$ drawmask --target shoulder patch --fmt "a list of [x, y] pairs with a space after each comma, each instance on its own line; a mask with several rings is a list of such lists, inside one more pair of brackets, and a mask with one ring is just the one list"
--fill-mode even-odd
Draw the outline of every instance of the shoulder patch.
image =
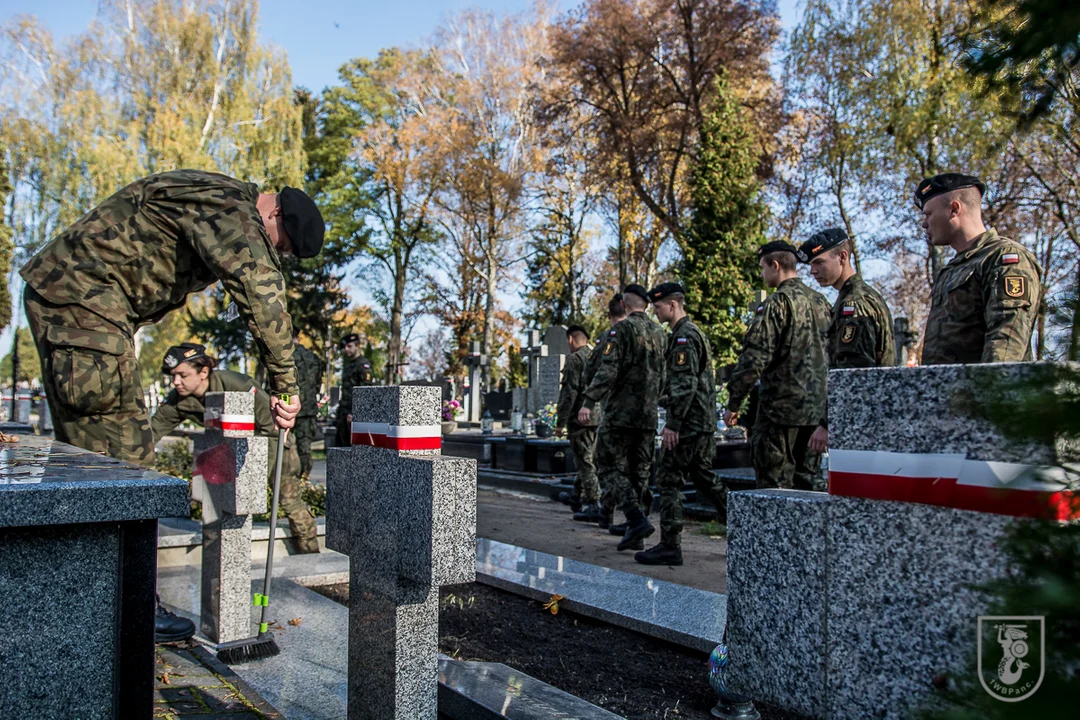
[[674, 360], [677, 366], [682, 366], [686, 365], [687, 361], [687, 354], [686, 350], [676, 351]]
[[757, 313], [755, 314], [760, 314], [764, 312], [765, 307], [764, 304], [760, 304], [757, 308], [755, 312]]
[[609, 331], [609, 336], [611, 337], [615, 337], [617, 333], [618, 332], [614, 329], [613, 329]]
[[854, 339], [856, 332], [856, 325], [852, 323], [847, 323], [842, 327], [840, 339], [842, 343], [847, 344], [851, 343]]
[[1006, 265], [1011, 264], [1015, 264], [1019, 263], [1020, 259], [1019, 253], [1013, 252], [1004, 253], [1001, 257], [1001, 264]]
[[677, 338], [676, 339], [676, 344], [679, 345], [683, 345], [687, 344], [688, 340], [688, 338], [684, 337], [679, 337]]
[[1004, 292], [1007, 297], [1017, 299], [1026, 297], [1026, 278], [1022, 276], [1006, 276], [1003, 278], [1004, 286]]
[[604, 356], [610, 355], [614, 348], [614, 342], [608, 341], [605, 346], [603, 353]]
[[855, 314], [855, 305], [846, 305], [842, 307], [842, 316], [851, 316]]

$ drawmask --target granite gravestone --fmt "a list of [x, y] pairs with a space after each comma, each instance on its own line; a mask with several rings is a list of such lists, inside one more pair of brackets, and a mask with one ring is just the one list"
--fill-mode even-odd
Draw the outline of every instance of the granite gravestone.
[[1009, 388], [1053, 370], [1047, 363], [1017, 363], [830, 371], [829, 376], [830, 453], [829, 494], [782, 490], [734, 492], [729, 497], [728, 610], [729, 687], [735, 691], [815, 718], [907, 718], [934, 693], [934, 678], [952, 672], [974, 677], [975, 668], [966, 665], [977, 649], [977, 617], [986, 613], [988, 599], [973, 589], [1007, 572], [1000, 538], [1015, 518], [1049, 510], [1060, 519], [1069, 518], [1062, 466], [1079, 459], [1067, 442], [1018, 442], [1005, 437], [995, 426], [963, 409], [987, 387]]
[[45, 438], [21, 435], [18, 442], [0, 445], [0, 636], [0, 718], [150, 718], [153, 713], [154, 669], [154, 599], [157, 551], [157, 518], [186, 516], [189, 510], [187, 482]]
[[438, 587], [475, 580], [476, 465], [474, 460], [441, 456], [440, 396], [438, 387], [359, 387], [354, 391], [352, 447], [329, 450], [327, 474], [327, 546], [350, 556], [348, 717], [352, 720], [434, 720], [437, 716], [438, 640]]
[[484, 367], [488, 366], [489, 362], [488, 357], [482, 353], [481, 345], [478, 341], [471, 343], [470, 354], [465, 358], [464, 363], [469, 369], [468, 382], [464, 399], [464, 413], [466, 422], [479, 423], [481, 418], [482, 372]]
[[269, 439], [255, 436], [254, 394], [250, 392], [212, 392], [205, 395], [204, 433], [194, 436], [194, 465], [192, 498], [202, 502], [202, 524], [201, 630], [211, 640], [219, 644], [252, 637], [251, 604], [251, 549], [252, 515], [267, 512], [266, 481], [268, 471]]

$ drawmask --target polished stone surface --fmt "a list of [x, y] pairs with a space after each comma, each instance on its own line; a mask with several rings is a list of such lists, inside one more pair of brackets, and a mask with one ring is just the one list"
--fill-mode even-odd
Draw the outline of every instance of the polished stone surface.
[[188, 482], [40, 436], [20, 436], [19, 442], [0, 444], [0, 527], [108, 522], [188, 515], [189, 510]]
[[[212, 420], [220, 421], [224, 416], [242, 416], [254, 422], [255, 408], [255, 394], [250, 392], [224, 391], [222, 392], [208, 392], [204, 397], [204, 421], [208, 423]], [[226, 437], [250, 437], [255, 434], [253, 429], [221, 429], [222, 434]]]
[[790, 490], [754, 490], [729, 496], [728, 597], [729, 687], [735, 691], [815, 718], [907, 718], [934, 693], [933, 682], [941, 674], [963, 671], [976, 643], [976, 619], [987, 610], [986, 601], [970, 588], [1004, 574], [1006, 567], [998, 541], [1012, 518], [927, 505], [850, 498]]
[[[476, 550], [476, 571], [478, 581], [536, 600], [549, 600], [554, 593], [565, 597], [559, 604], [567, 610], [693, 649], [709, 652], [722, 640], [727, 616], [727, 600], [723, 595], [586, 563], [487, 539], [478, 539]], [[717, 573], [721, 561], [717, 556]]]

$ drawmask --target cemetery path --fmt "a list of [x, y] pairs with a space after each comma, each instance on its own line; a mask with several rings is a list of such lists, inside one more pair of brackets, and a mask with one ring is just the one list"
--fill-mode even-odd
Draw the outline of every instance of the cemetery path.
[[[568, 507], [559, 503], [530, 496], [478, 488], [477, 499], [477, 536], [619, 570], [722, 594], [726, 593], [726, 539], [708, 536], [702, 532], [703, 524], [687, 520], [683, 533], [683, 567], [642, 566], [633, 559], [633, 552], [616, 551], [617, 538], [593, 524], [574, 522]], [[646, 548], [659, 541], [659, 527], [657, 532], [646, 541]], [[655, 513], [649, 517], [655, 526], [659, 523]]]
[[221, 663], [204, 648], [194, 642], [186, 642], [157, 645], [155, 650], [154, 720], [182, 720], [190, 716], [205, 720], [273, 720], [283, 717], [227, 666]]

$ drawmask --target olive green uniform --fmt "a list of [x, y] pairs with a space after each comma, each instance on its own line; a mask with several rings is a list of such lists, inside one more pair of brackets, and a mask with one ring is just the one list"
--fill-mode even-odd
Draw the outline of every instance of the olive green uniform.
[[[308, 508], [301, 498], [299, 461], [294, 440], [290, 433], [283, 453], [281, 479], [279, 490], [279, 505], [285, 513], [301, 552], [319, 552], [316, 523]], [[159, 406], [150, 421], [155, 442], [166, 436], [185, 419], [203, 427], [205, 406], [204, 399], [192, 396], [182, 397], [173, 388]], [[272, 484], [277, 447], [277, 430], [270, 407], [270, 396], [261, 389], [255, 389], [255, 422], [257, 435], [269, 438], [268, 482]], [[249, 392], [257, 386], [251, 378], [243, 374], [226, 370], [212, 370], [209, 375], [208, 392]]]
[[893, 319], [887, 304], [882, 296], [862, 279], [861, 275], [855, 274], [844, 283], [831, 310], [831, 317], [827, 338], [829, 369], [883, 367], [895, 365], [896, 356], [893, 335]]
[[615, 505], [625, 512], [639, 506], [650, 479], [658, 414], [658, 404], [664, 377], [664, 357], [667, 343], [666, 332], [643, 312], [635, 311], [610, 331], [603, 347], [600, 364], [584, 394], [583, 406], [592, 409], [602, 402], [604, 414], [598, 430], [597, 465], [602, 486], [613, 488]]
[[760, 378], [758, 412], [751, 435], [752, 455], [758, 488], [781, 487], [811, 490], [819, 483], [820, 455], [808, 449], [810, 435], [825, 416], [827, 371], [825, 337], [829, 325], [830, 307], [824, 296], [811, 290], [796, 277], [782, 282], [757, 310], [744, 339], [744, 347], [728, 382], [729, 408], [738, 409]]
[[590, 418], [589, 424], [583, 426], [576, 418], [584, 400], [583, 393], [585, 389], [584, 376], [591, 350], [584, 346], [567, 356], [563, 370], [559, 398], [558, 397], [556, 427], [566, 428], [577, 471], [575, 482], [575, 493], [587, 504], [598, 503], [600, 495], [594, 458], [596, 443], [596, 434], [597, 418]]
[[152, 175], [120, 190], [43, 246], [19, 272], [26, 283], [25, 307], [42, 362], [43, 380], [58, 440], [145, 466], [153, 466], [153, 436], [143, 397], [133, 342], [135, 331], [185, 304], [187, 296], [220, 280], [246, 322], [266, 364], [275, 393], [297, 393], [290, 318], [287, 311], [280, 260], [263, 225], [256, 203], [258, 187], [216, 173], [182, 170]]
[[341, 398], [338, 405], [336, 420], [336, 430], [337, 438], [336, 443], [340, 446], [351, 446], [351, 427], [347, 417], [352, 413], [352, 400], [353, 388], [357, 386], [371, 386], [375, 385], [373, 370], [369, 361], [362, 356], [358, 356], [354, 359], [343, 361], [341, 388]]
[[726, 516], [724, 486], [712, 469], [715, 453], [716, 395], [711, 343], [687, 315], [674, 324], [667, 346], [666, 359], [666, 385], [660, 403], [666, 410], [665, 429], [679, 433], [679, 443], [671, 450], [662, 450], [657, 481], [660, 496], [661, 542], [680, 548], [683, 523], [683, 496], [681, 490], [687, 479], [693, 484], [700, 500], [714, 505], [721, 520]]
[[311, 445], [318, 437], [318, 425], [317, 421], [318, 401], [323, 372], [322, 362], [313, 352], [297, 342], [294, 353], [300, 392], [301, 408], [292, 434], [296, 441], [300, 465], [301, 476], [309, 477], [312, 467]]
[[1019, 243], [999, 236], [994, 229], [989, 229], [977, 238], [970, 248], [956, 255], [941, 271], [933, 287], [931, 308], [927, 322], [922, 358], [923, 365], [1027, 361], [1031, 359], [1031, 338], [1041, 298], [1042, 269], [1033, 255]]

